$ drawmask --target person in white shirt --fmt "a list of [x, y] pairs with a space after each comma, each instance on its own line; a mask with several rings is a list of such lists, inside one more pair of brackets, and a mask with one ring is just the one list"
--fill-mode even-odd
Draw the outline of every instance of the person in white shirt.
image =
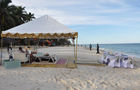
[[12, 61], [14, 60], [12, 49], [12, 47], [9, 47], [9, 53], [8, 51], [9, 56], [9, 60]]
[[36, 58], [32, 55], [38, 53], [36, 52], [32, 52], [29, 46], [26, 50], [26, 56], [31, 64], [35, 59]]
[[31, 55], [32, 53], [29, 46], [28, 48], [27, 46], [26, 51], [26, 56], [29, 61], [30, 63], [31, 61]]

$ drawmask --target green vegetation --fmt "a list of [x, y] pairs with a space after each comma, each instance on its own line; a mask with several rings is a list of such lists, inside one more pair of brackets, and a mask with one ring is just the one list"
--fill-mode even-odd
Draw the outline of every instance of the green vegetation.
[[25, 10], [25, 7], [12, 5], [11, 2], [13, 1], [9, 0], [0, 0], [0, 35], [2, 32], [3, 31], [7, 30], [16, 26], [24, 23], [30, 21], [36, 17], [33, 16], [35, 15], [29, 12], [28, 14]]

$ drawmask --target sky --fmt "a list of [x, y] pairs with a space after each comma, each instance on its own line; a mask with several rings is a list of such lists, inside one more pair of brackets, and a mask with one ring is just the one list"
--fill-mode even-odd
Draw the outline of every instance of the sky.
[[81, 44], [90, 44], [90, 43], [94, 44], [99, 43], [99, 44], [106, 43], [140, 43], [140, 0], [12, 0], [13, 5], [21, 5], [26, 7], [25, 9], [29, 12], [30, 12], [34, 13], [36, 18], [40, 17], [44, 15], [48, 15], [55, 19], [61, 23], [78, 32], [79, 36], [78, 39], [78, 43]]

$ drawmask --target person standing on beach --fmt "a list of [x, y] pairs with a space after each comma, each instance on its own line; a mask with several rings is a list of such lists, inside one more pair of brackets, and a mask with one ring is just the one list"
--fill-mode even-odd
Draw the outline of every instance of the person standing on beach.
[[92, 45], [91, 44], [89, 46], [91, 52], [92, 48]]
[[14, 60], [12, 48], [13, 47], [9, 47], [9, 53], [8, 51], [9, 57], [10, 62], [11, 61]]
[[99, 49], [99, 44], [97, 44], [97, 50], [96, 54], [100, 54]]

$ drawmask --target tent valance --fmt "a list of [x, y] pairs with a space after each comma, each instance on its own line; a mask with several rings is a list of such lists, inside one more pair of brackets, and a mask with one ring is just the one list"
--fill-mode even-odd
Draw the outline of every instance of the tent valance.
[[37, 33], [39, 34], [31, 33], [22, 33], [24, 34], [16, 33], [8, 33], [2, 34], [2, 37], [5, 38], [40, 38], [44, 39], [53, 38], [74, 38], [78, 37], [78, 33], [76, 32], [72, 33], [45, 33], [47, 34], [43, 33]]

